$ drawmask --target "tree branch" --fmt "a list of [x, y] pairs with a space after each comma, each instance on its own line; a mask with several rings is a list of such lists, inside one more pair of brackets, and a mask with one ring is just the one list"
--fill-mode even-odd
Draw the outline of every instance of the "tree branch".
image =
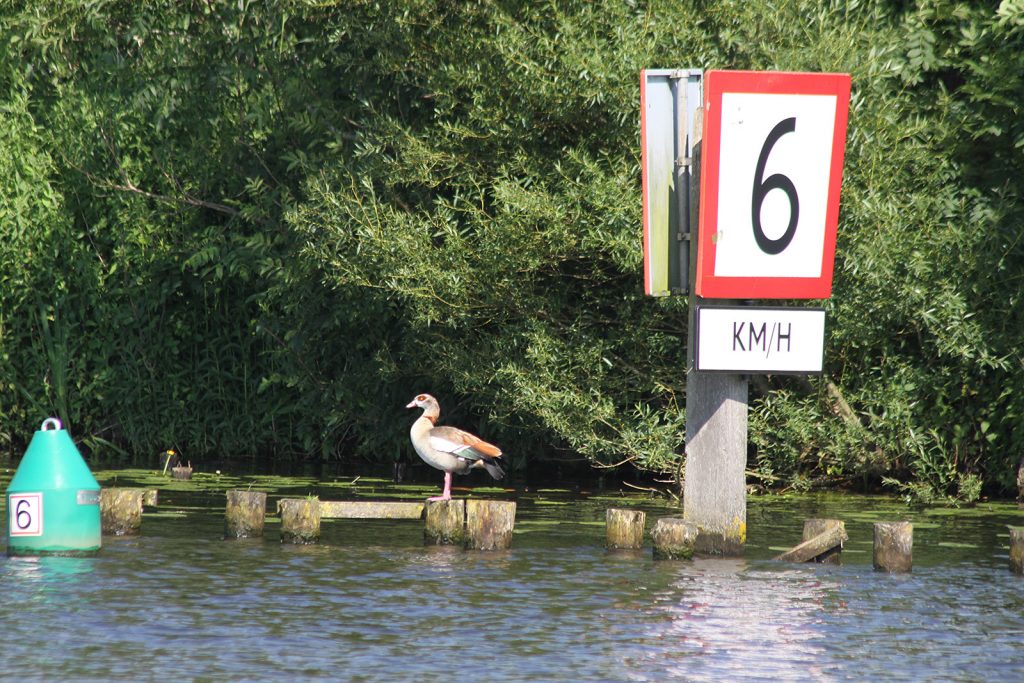
[[238, 209], [227, 205], [196, 198], [186, 194], [180, 197], [159, 194], [143, 190], [130, 181], [126, 181], [126, 184], [118, 184], [107, 181], [99, 181], [86, 172], [87, 177], [95, 183], [113, 190], [137, 194], [148, 198], [167, 203], [180, 204], [207, 209], [233, 216], [240, 214]]

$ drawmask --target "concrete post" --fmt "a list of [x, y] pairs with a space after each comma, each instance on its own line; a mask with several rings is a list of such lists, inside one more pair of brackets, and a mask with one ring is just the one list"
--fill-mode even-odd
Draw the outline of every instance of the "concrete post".
[[[746, 539], [746, 480], [748, 384], [745, 376], [722, 373], [700, 373], [695, 370], [696, 350], [696, 310], [701, 301], [691, 287], [689, 301], [688, 348], [686, 403], [686, 464], [684, 490], [684, 519], [694, 524], [698, 530], [696, 552], [720, 555], [742, 555]], [[697, 244], [699, 227], [699, 203], [702, 144], [702, 110], [698, 110], [695, 122], [693, 155], [694, 169], [691, 182], [691, 244]], [[696, 273], [697, 248], [690, 249], [691, 273]]]

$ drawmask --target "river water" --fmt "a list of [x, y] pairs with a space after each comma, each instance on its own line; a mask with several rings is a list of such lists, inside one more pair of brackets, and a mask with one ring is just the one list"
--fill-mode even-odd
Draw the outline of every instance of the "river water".
[[[224, 493], [176, 484], [145, 517], [140, 537], [105, 539], [101, 552], [93, 558], [0, 558], [1, 678], [22, 680], [371, 681], [594, 681], [807, 680], [1024, 681], [1024, 580], [1008, 571], [1008, 524], [1024, 524], [1024, 513], [1014, 504], [984, 503], [973, 509], [911, 512], [892, 499], [852, 496], [753, 497], [748, 504], [748, 546], [744, 558], [653, 562], [649, 547], [638, 553], [610, 553], [603, 548], [605, 508], [631, 504], [647, 511], [649, 528], [658, 516], [677, 512], [659, 501], [628, 495], [586, 495], [556, 491], [514, 492], [519, 504], [512, 550], [500, 553], [423, 546], [421, 521], [324, 520], [320, 545], [280, 545], [276, 520], [270, 519], [264, 540], [223, 540]], [[816, 516], [845, 519], [850, 537], [841, 566], [781, 564], [770, 557], [800, 541], [803, 519]], [[871, 521], [914, 520], [914, 571], [908, 575], [877, 574], [871, 568]], [[408, 497], [381, 484], [359, 490], [317, 489], [323, 499]]]

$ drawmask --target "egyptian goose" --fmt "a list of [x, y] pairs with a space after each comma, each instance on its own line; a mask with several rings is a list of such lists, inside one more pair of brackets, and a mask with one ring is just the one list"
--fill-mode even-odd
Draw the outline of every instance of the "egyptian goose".
[[483, 467], [494, 479], [500, 479], [505, 475], [500, 463], [502, 451], [497, 447], [469, 433], [450, 426], [435, 426], [440, 413], [439, 402], [430, 394], [419, 394], [405, 407], [410, 408], [420, 407], [424, 411], [411, 427], [410, 434], [414, 449], [425, 463], [445, 472], [442, 496], [428, 498], [428, 500], [451, 500], [452, 473], [464, 474], [471, 469]]

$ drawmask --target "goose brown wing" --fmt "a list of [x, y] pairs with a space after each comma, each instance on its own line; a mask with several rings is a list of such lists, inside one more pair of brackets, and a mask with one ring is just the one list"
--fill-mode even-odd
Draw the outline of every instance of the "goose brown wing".
[[501, 457], [502, 451], [496, 446], [487, 442], [472, 434], [454, 427], [446, 426], [432, 428], [429, 433], [430, 445], [438, 451], [447, 452], [465, 458], [473, 459]]

